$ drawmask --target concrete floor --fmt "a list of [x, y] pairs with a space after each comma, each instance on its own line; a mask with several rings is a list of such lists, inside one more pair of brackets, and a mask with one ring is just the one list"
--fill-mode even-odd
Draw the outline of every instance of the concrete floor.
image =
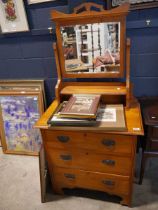
[[[86, 210], [125, 210], [130, 208], [123, 206], [119, 204], [115, 203], [87, 198], [71, 196], [55, 196], [54, 201], [42, 204], [40, 198], [40, 190], [38, 158], [36, 157], [24, 156], [8, 155], [4, 155], [0, 148], [0, 210], [81, 210], [79, 209]], [[133, 210], [158, 210], [158, 166], [156, 160], [152, 160], [146, 172], [145, 178], [142, 186], [134, 184], [133, 203]]]

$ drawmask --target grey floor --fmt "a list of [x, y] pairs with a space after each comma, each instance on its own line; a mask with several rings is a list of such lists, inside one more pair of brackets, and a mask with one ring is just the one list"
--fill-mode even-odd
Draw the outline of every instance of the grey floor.
[[[86, 210], [125, 210], [129, 208], [116, 203], [107, 202], [99, 200], [92, 199], [72, 196], [66, 196], [62, 197], [60, 196], [56, 196], [53, 202], [49, 202], [42, 204], [40, 200], [40, 190], [38, 158], [36, 157], [24, 156], [8, 155], [4, 155], [0, 148], [0, 210], [81, 210], [79, 209]], [[158, 166], [156, 159], [149, 162], [143, 183], [143, 185], [134, 185], [133, 202], [133, 210], [158, 210]]]

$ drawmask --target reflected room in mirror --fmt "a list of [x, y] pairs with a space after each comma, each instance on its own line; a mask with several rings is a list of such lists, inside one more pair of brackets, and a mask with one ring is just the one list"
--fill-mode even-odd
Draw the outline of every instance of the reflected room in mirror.
[[66, 73], [70, 74], [75, 73], [109, 73], [120, 73], [120, 22], [107, 22], [105, 23], [98, 23], [79, 25], [68, 26], [64, 26], [60, 27], [61, 34], [62, 38], [62, 42], [63, 52], [65, 60], [65, 67]]

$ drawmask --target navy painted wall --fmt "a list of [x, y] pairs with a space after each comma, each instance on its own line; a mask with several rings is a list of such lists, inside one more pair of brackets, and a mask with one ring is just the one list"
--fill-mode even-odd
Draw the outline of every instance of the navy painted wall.
[[[53, 49], [52, 48], [52, 43], [55, 39], [55, 36], [49, 35], [47, 27], [54, 26], [50, 19], [50, 10], [54, 9], [54, 8], [60, 11], [67, 12], [72, 11], [73, 7], [84, 1], [78, 0], [65, 0], [32, 5], [27, 5], [27, 1], [25, 0], [25, 5], [31, 32], [6, 35], [0, 35], [0, 79], [31, 79], [45, 79], [45, 85], [48, 104], [54, 99], [54, 87], [56, 83], [56, 68]], [[127, 34], [131, 39], [132, 43], [131, 56], [131, 77], [134, 84], [134, 93], [136, 96], [149, 95], [158, 95], [158, 23], [158, 8], [153, 9], [149, 9], [131, 12], [128, 16], [127, 23]], [[104, 0], [98, 0], [100, 1], [93, 0], [93, 2], [98, 2], [105, 5]], [[151, 24], [147, 27], [146, 20], [151, 20]]]

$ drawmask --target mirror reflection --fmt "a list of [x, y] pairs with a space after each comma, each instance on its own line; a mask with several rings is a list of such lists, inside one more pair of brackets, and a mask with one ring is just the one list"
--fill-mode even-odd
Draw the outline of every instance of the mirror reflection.
[[114, 73], [119, 73], [120, 63], [120, 22], [108, 22], [106, 23], [98, 23], [82, 25], [69, 26], [61, 27], [62, 42], [63, 48], [63, 52], [65, 59], [65, 65], [66, 73], [103, 73], [107, 72]]

